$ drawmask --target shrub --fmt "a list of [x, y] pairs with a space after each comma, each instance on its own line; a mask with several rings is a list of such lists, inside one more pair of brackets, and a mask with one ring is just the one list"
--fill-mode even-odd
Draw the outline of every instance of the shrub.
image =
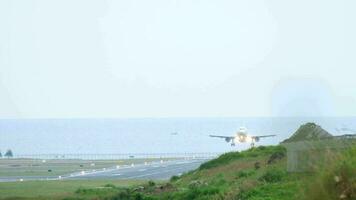
[[254, 165], [255, 170], [257, 170], [261, 168], [261, 166], [260, 162], [255, 162]]
[[238, 172], [237, 175], [238, 178], [245, 178], [250, 176], [256, 173], [254, 172], [256, 171], [250, 170], [242, 170]]
[[285, 176], [287, 175], [285, 171], [281, 170], [282, 169], [272, 168], [274, 169], [269, 169], [263, 176], [259, 178], [260, 181], [264, 181], [268, 183], [273, 183], [282, 181]]
[[329, 200], [336, 199], [351, 200], [356, 199], [356, 147], [355, 147], [343, 153], [338, 153], [334, 152], [333, 155], [329, 155], [329, 157], [333, 157], [335, 160], [322, 168], [320, 168], [319, 172], [308, 187], [305, 192], [305, 199], [310, 200], [315, 200], [320, 199]]
[[157, 184], [153, 181], [151, 180], [149, 181], [148, 182], [148, 186], [152, 187], [156, 185]]
[[111, 199], [113, 200], [129, 200], [131, 196], [131, 195], [130, 191], [127, 189], [120, 191], [116, 196]]
[[268, 155], [275, 153], [277, 153], [281, 154], [286, 152], [286, 149], [282, 146], [260, 146], [256, 148], [252, 148], [248, 150], [240, 152], [231, 152], [223, 154], [217, 158], [202, 164], [199, 168], [199, 170], [209, 169], [223, 165], [225, 165], [231, 162], [242, 158], [249, 157], [254, 157]]
[[171, 182], [174, 182], [180, 179], [180, 177], [178, 176], [172, 176], [170, 179]]
[[217, 158], [202, 164], [199, 168], [200, 170], [213, 168], [222, 165], [227, 164], [235, 160], [242, 158], [242, 154], [241, 154], [238, 152], [231, 152], [223, 154]]
[[91, 194], [97, 194], [98, 192], [98, 191], [94, 189], [80, 188], [76, 190], [75, 193], [78, 194], [84, 195]]
[[276, 151], [278, 152], [274, 152], [269, 158], [267, 162], [267, 164], [272, 164], [279, 160], [280, 160], [285, 157], [286, 153], [287, 152], [281, 151]]
[[137, 200], [143, 200], [144, 198], [142, 194], [140, 193], [135, 193], [134, 196], [134, 198], [132, 199]]
[[104, 186], [104, 187], [111, 188], [116, 188], [116, 186], [112, 184], [107, 184], [105, 185]]
[[205, 187], [199, 188], [192, 188], [188, 190], [180, 195], [182, 197], [174, 198], [175, 199], [212, 199], [212, 196], [216, 195], [220, 193], [220, 189], [218, 187], [206, 186]]

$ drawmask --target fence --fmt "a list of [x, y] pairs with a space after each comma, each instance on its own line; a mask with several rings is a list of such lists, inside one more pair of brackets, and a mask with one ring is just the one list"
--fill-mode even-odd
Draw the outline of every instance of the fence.
[[344, 136], [340, 136], [316, 141], [303, 141], [287, 143], [281, 144], [286, 147], [287, 151], [287, 171], [292, 172], [298, 172], [313, 171], [321, 165], [327, 164], [327, 162], [332, 161], [334, 156], [339, 152], [347, 148], [356, 147], [356, 140], [355, 135], [348, 135]]
[[147, 159], [152, 158], [212, 158], [216, 157], [222, 153], [212, 152], [203, 152], [201, 153], [136, 153], [128, 154], [130, 153], [120, 154], [16, 154], [12, 157], [14, 158], [21, 159], [27, 158], [32, 159], [73, 159], [94, 160], [104, 160], [127, 159], [138, 159], [143, 158]]

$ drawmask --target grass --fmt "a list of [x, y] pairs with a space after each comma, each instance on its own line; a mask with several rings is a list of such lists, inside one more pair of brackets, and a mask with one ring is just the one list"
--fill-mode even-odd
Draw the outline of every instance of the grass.
[[[356, 199], [356, 148], [340, 153], [333, 152], [328, 156], [334, 160], [323, 165], [319, 170], [313, 173], [288, 173], [286, 170], [286, 150], [281, 146], [268, 146], [255, 148], [240, 152], [233, 152], [225, 154], [216, 159], [203, 164], [197, 169], [182, 175], [172, 177], [170, 181], [166, 182], [155, 182], [151, 181], [141, 182], [113, 182], [108, 181], [87, 183], [86, 182], [47, 182], [51, 184], [60, 184], [56, 186], [40, 185], [36, 182], [30, 183], [20, 183], [29, 185], [13, 185], [13, 192], [10, 185], [4, 185], [0, 184], [0, 195], [7, 195], [11, 198], [11, 193], [23, 194], [35, 199], [52, 199], [75, 200], [87, 200], [91, 199], [100, 200], [168, 200], [172, 199], [183, 200], [189, 199], [206, 200], [234, 199], [239, 200], [311, 200], [326, 199], [324, 200], [338, 199], [349, 200]], [[40, 198], [33, 195], [31, 188], [37, 188], [38, 192], [45, 190]], [[113, 184], [105, 187], [97, 188], [108, 183]]]
[[328, 162], [328, 166], [323, 168], [316, 174], [314, 179], [308, 183], [308, 186], [305, 191], [307, 200], [316, 200], [321, 199], [328, 200], [339, 199], [343, 199], [347, 200], [356, 199], [356, 147], [347, 150], [341, 154], [337, 154], [333, 153], [331, 162]]
[[216, 159], [209, 161], [201, 165], [199, 169], [201, 170], [208, 169], [224, 165], [226, 165], [234, 161], [239, 160], [243, 158], [251, 158], [259, 156], [263, 156], [268, 155], [272, 153], [284, 153], [285, 151], [284, 147], [278, 146], [272, 146], [268, 147], [260, 146], [261, 147], [254, 148], [241, 152], [232, 152], [226, 153], [220, 156]]
[[35, 159], [0, 159], [0, 177], [8, 177], [39, 176], [56, 176], [63, 175], [84, 170], [89, 170], [107, 168], [117, 165], [124, 165], [133, 163], [135, 164], [139, 163], [150, 162], [160, 160], [158, 159], [134, 159], [112, 160], [89, 160], [67, 159], [51, 159], [47, 160]]
[[135, 180], [67, 180], [61, 181], [36, 181], [20, 182], [0, 183], [0, 199], [49, 199], [63, 199], [63, 198], [76, 196], [75, 192], [80, 188], [103, 190], [99, 189], [106, 185], [110, 184], [116, 187], [128, 187], [144, 183], [143, 181]]
[[[169, 183], [157, 184], [155, 185], [147, 183], [143, 185], [140, 191], [130, 189], [128, 195], [123, 199], [135, 199], [135, 196], [139, 195], [141, 199], [160, 199], [164, 200], [173, 199], [229, 199], [262, 199], [266, 197], [270, 199], [288, 199], [299, 192], [298, 181], [299, 177], [288, 175], [285, 170], [286, 163], [285, 150], [282, 146], [271, 146], [269, 147], [260, 147], [241, 152], [233, 152], [225, 154], [214, 160], [208, 162], [201, 165], [199, 169], [190, 172], [181, 176], [172, 177]], [[118, 196], [114, 196], [107, 199], [114, 199]], [[259, 163], [257, 168], [255, 163]]]

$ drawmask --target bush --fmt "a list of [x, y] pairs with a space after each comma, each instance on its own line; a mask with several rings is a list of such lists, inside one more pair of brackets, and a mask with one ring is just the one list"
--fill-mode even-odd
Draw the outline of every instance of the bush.
[[231, 152], [223, 154], [217, 158], [202, 164], [199, 168], [199, 170], [209, 169], [223, 165], [225, 165], [231, 162], [242, 158], [253, 157], [268, 155], [275, 153], [283, 154], [284, 153], [285, 155], [286, 149], [282, 146], [260, 146], [256, 148], [252, 148], [248, 150], [240, 152]]
[[273, 183], [282, 181], [284, 177], [286, 177], [287, 174], [286, 171], [285, 171], [275, 168], [268, 170], [263, 176], [259, 178], [260, 181], [264, 181], [268, 183]]
[[105, 185], [104, 186], [104, 187], [111, 188], [116, 188], [116, 186], [112, 184], [107, 184]]
[[98, 191], [94, 189], [80, 188], [76, 190], [75, 193], [78, 194], [84, 195], [91, 194], [97, 194], [98, 192]]
[[220, 193], [220, 189], [218, 187], [204, 186], [206, 187], [198, 188], [194, 188], [190, 189], [183, 193], [178, 196], [180, 197], [171, 198], [174, 199], [212, 199], [212, 196], [216, 195]]
[[276, 151], [278, 152], [274, 152], [269, 158], [267, 162], [267, 164], [272, 164], [279, 160], [280, 160], [286, 156], [286, 152], [282, 151]]
[[180, 177], [178, 176], [172, 176], [170, 179], [171, 182], [174, 182], [180, 179]]
[[348, 200], [352, 200], [356, 199], [356, 147], [355, 147], [343, 153], [338, 153], [334, 152], [333, 154], [328, 156], [334, 158], [333, 162], [329, 162], [328, 165], [321, 168], [311, 184], [310, 184], [305, 192], [305, 199], [310, 200], [324, 199], [325, 200], [339, 199]]
[[223, 154], [217, 158], [202, 164], [199, 168], [200, 170], [213, 168], [222, 165], [227, 164], [235, 160], [242, 158], [242, 154], [241, 154], [238, 152], [231, 152]]
[[148, 186], [152, 187], [156, 185], [157, 184], [153, 181], [151, 180], [149, 181], [148, 182]]
[[253, 175], [254, 173], [255, 175], [255, 171], [251, 170], [242, 170], [238, 172], [237, 175], [238, 178], [245, 178]]
[[260, 162], [255, 162], [254, 165], [255, 170], [257, 170], [261, 168], [261, 166]]
[[111, 199], [113, 200], [127, 200], [131, 199], [131, 194], [129, 190], [127, 189], [125, 190], [123, 190], [119, 192], [116, 196]]

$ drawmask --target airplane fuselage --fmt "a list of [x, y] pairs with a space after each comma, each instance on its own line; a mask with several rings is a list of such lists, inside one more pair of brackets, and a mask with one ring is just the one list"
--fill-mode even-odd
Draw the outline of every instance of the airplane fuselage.
[[250, 142], [254, 142], [252, 137], [248, 136], [247, 133], [247, 129], [243, 127], [242, 126], [239, 130], [235, 135], [233, 140], [231, 140], [231, 145], [234, 146], [235, 146], [236, 143], [243, 143]]

